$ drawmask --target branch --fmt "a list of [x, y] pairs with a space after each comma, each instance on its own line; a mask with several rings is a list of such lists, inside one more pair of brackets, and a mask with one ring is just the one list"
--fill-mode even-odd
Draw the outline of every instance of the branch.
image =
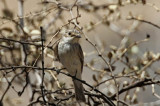
[[157, 25], [149, 21], [148, 21], [141, 19], [131, 16], [132, 17], [127, 18], [127, 20], [135, 20], [149, 24], [159, 29], [160, 29], [160, 26]]
[[[33, 45], [36, 46], [41, 47], [41, 45], [35, 43], [23, 41], [13, 40], [15, 39], [4, 38], [0, 38], [0, 40], [4, 40], [18, 43], [23, 44]], [[50, 46], [48, 46], [46, 47], [52, 49], [52, 47]]]
[[42, 54], [41, 52], [42, 56], [42, 76], [41, 89], [42, 96], [44, 103], [45, 106], [46, 104], [46, 102], [44, 92], [45, 94], [44, 89], [44, 84], [43, 86], [44, 80], [44, 74], [45, 76], [44, 67], [44, 46], [45, 34], [45, 30], [44, 32], [43, 27], [40, 27], [41, 33], [41, 40], [42, 46], [41, 44], [42, 48]]
[[109, 97], [108, 97], [103, 93], [89, 84], [87, 83], [83, 80], [81, 80], [77, 78], [76, 77], [69, 74], [63, 73], [65, 72], [59, 72], [61, 73], [74, 79], [74, 80], [78, 80], [79, 81], [91, 88], [93, 89], [91, 90], [95, 90], [93, 91], [100, 93], [102, 97], [103, 96], [105, 99], [106, 97], [105, 102], [107, 103], [111, 106], [115, 106], [115, 104], [111, 101]]
[[[154, 80], [145, 78], [145, 79], [136, 83], [126, 87], [122, 88], [119, 92], [119, 94], [121, 94], [125, 92], [130, 90], [131, 89], [135, 89], [133, 88], [146, 86], [153, 84], [159, 84], [160, 82], [159, 80], [155, 80], [154, 82]], [[111, 96], [110, 99], [115, 99], [116, 95], [117, 94], [115, 94]]]

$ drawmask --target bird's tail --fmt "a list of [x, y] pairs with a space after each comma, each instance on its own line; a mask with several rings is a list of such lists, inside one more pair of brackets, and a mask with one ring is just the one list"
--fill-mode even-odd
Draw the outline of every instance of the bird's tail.
[[75, 92], [75, 96], [77, 101], [80, 102], [85, 102], [84, 90], [83, 86], [81, 82], [77, 80], [73, 80]]

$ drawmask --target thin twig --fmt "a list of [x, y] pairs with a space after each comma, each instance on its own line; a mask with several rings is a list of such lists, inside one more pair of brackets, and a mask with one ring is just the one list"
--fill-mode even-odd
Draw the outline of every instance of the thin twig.
[[[119, 92], [119, 94], [121, 94], [126, 91], [130, 91], [129, 90], [134, 88], [139, 87], [147, 86], [153, 84], [159, 84], [160, 82], [159, 80], [155, 80], [154, 82], [154, 80], [145, 78], [144, 80], [137, 82], [131, 85], [121, 89]], [[115, 93], [114, 95], [113, 95], [109, 98], [114, 99], [115, 99], [116, 95]]]
[[159, 29], [160, 29], [160, 26], [157, 25], [149, 21], [147, 21], [143, 19], [139, 19], [135, 17], [131, 16], [132, 17], [127, 18], [127, 20], [135, 20], [149, 24]]
[[44, 84], [43, 86], [44, 80], [44, 74], [45, 76], [44, 67], [44, 43], [43, 45], [45, 38], [45, 32], [43, 28], [44, 27], [40, 27], [41, 32], [41, 36], [42, 50], [41, 54], [42, 60], [42, 76], [41, 89], [42, 97], [45, 105], [46, 105], [46, 101], [44, 93], [45, 93], [44, 90]]

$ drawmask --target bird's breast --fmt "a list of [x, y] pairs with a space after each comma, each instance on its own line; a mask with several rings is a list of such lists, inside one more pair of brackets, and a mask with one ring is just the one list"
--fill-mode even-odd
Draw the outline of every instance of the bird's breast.
[[61, 42], [58, 46], [58, 54], [61, 55], [76, 55], [74, 54], [78, 51], [77, 50], [76, 44], [62, 43]]
[[79, 45], [75, 44], [61, 43], [59, 43], [58, 48], [58, 53], [61, 64], [62, 63], [64, 67], [68, 69], [68, 72], [69, 70], [71, 74], [75, 72], [75, 70], [81, 70], [81, 64], [78, 54], [78, 49], [77, 51], [78, 47], [77, 46]]

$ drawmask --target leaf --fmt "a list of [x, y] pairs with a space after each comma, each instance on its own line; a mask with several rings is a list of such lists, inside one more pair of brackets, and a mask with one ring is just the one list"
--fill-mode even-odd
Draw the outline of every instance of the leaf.
[[5, 27], [0, 30], [4, 31], [2, 30], [9, 32], [13, 32], [11, 28], [7, 27]]
[[142, 3], [145, 4], [146, 4], [146, 0], [142, 0]]
[[112, 52], [109, 52], [108, 54], [108, 58], [111, 59], [113, 56]]
[[97, 77], [96, 79], [95, 73], [92, 77], [95, 82], [98, 82]]
[[11, 10], [7, 9], [3, 9], [3, 14], [4, 16], [12, 19], [13, 17], [13, 12]]

